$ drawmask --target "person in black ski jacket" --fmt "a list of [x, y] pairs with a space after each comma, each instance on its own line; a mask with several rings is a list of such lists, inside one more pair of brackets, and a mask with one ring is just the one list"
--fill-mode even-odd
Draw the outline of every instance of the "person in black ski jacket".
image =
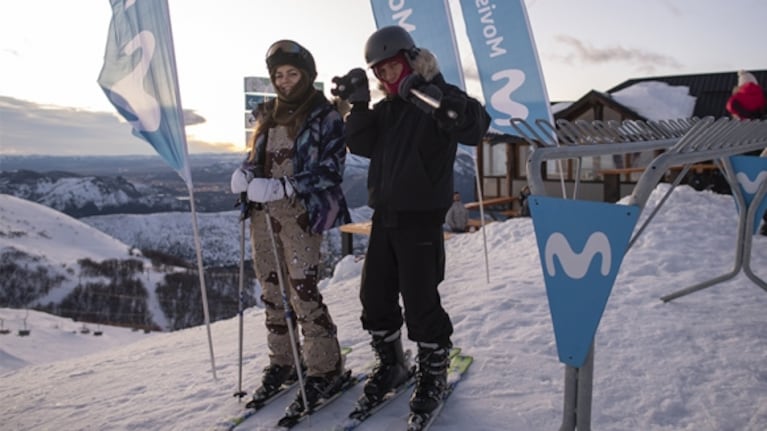
[[[366, 42], [365, 58], [386, 95], [369, 109], [370, 93], [366, 71], [360, 68], [353, 69], [346, 76], [333, 78], [333, 94], [353, 105], [346, 119], [346, 143], [350, 152], [370, 159], [368, 178], [368, 205], [374, 209], [371, 232], [361, 280], [362, 325], [372, 336], [372, 345], [377, 357], [377, 365], [365, 383], [363, 398], [377, 399], [407, 379], [408, 366], [405, 362], [400, 334], [404, 316], [398, 302], [401, 294], [408, 338], [418, 343], [418, 365], [415, 389], [409, 403], [413, 412], [429, 412], [437, 406], [446, 387], [447, 367], [453, 329], [450, 318], [442, 306], [438, 286], [444, 277], [445, 267], [444, 239], [442, 228], [453, 194], [453, 167], [458, 143], [475, 146], [480, 143], [491, 121], [482, 105], [459, 88], [446, 82], [439, 70], [435, 56], [427, 50], [417, 48], [409, 33], [399, 26], [383, 27], [372, 34]], [[427, 102], [415, 96], [415, 91], [426, 95]]]

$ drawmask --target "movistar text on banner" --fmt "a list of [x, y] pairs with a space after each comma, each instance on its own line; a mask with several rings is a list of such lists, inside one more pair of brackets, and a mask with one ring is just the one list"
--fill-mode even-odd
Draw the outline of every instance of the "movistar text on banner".
[[514, 135], [518, 133], [511, 127], [510, 118], [520, 118], [530, 121], [541, 119], [551, 121], [551, 116], [549, 104], [536, 49], [523, 0], [495, 1], [460, 0], [467, 32], [477, 65], [486, 107], [493, 120], [490, 127], [492, 131]]
[[418, 47], [425, 48], [430, 51], [437, 57], [440, 69], [446, 81], [465, 90], [464, 77], [447, 0], [439, 1], [412, 1], [370, 0], [377, 28], [395, 25], [401, 26], [410, 33]]

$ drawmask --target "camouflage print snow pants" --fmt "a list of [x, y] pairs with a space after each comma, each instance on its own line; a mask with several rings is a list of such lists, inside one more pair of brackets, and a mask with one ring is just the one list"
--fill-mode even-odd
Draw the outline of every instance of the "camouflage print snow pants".
[[[278, 252], [284, 266], [283, 279], [292, 309], [303, 334], [303, 349], [299, 349], [309, 376], [321, 376], [334, 374], [342, 369], [339, 345], [334, 324], [317, 286], [317, 281], [322, 235], [309, 233], [308, 215], [300, 201], [291, 202], [287, 199], [268, 203]], [[270, 363], [280, 365], [294, 365], [294, 361], [286, 319], [272, 243], [267, 227], [264, 210], [252, 210], [251, 215], [251, 239], [255, 271], [262, 288], [262, 300], [265, 305], [267, 341], [270, 352]], [[293, 333], [299, 338], [298, 330]]]

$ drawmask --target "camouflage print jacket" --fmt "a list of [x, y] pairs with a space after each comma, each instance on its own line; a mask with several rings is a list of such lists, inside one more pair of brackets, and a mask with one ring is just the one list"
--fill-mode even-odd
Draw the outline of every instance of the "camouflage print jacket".
[[[344, 124], [340, 114], [324, 96], [312, 109], [294, 141], [293, 175], [288, 179], [308, 211], [311, 232], [320, 233], [349, 222], [351, 219], [341, 185], [344, 171], [346, 152], [344, 137]], [[252, 162], [248, 156], [241, 166], [255, 173], [262, 172], [264, 162], [260, 159], [265, 153], [264, 148], [267, 138], [263, 133], [255, 142], [256, 157]], [[260, 106], [256, 111], [269, 110], [271, 103], [267, 102], [266, 106]]]

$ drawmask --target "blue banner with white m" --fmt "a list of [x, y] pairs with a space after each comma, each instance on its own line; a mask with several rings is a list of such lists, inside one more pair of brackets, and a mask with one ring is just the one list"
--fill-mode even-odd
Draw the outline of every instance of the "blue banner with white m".
[[510, 118], [521, 118], [530, 122], [539, 119], [551, 121], [549, 102], [532, 34], [523, 0], [494, 1], [488, 0], [460, 0], [462, 12], [467, 32], [477, 65], [487, 110], [492, 117], [491, 130], [512, 135], [518, 134], [511, 126]]
[[110, 24], [103, 66], [98, 79], [98, 83], [117, 110], [133, 127], [133, 134], [151, 144], [160, 155], [184, 180], [191, 190], [192, 184], [187, 151], [187, 145], [177, 80], [175, 58], [167, 0], [110, 0], [113, 14]]
[[[745, 212], [752, 205], [758, 205], [752, 227], [752, 234], [756, 234], [759, 228], [762, 216], [767, 210], [767, 198], [762, 199], [761, 202], [753, 202], [761, 185], [767, 181], [767, 158], [754, 156], [742, 156], [730, 156], [730, 161], [733, 167], [738, 184], [743, 194], [746, 206]], [[735, 202], [737, 207], [737, 199]]]
[[437, 58], [440, 69], [446, 81], [465, 90], [465, 83], [449, 7], [447, 0], [439, 1], [412, 1], [370, 0], [377, 28], [395, 25], [401, 26], [410, 33], [418, 47], [429, 49]]
[[585, 362], [626, 251], [641, 209], [635, 205], [621, 205], [598, 202], [572, 200], [535, 195], [528, 197], [537, 242], [560, 362], [580, 369]]

